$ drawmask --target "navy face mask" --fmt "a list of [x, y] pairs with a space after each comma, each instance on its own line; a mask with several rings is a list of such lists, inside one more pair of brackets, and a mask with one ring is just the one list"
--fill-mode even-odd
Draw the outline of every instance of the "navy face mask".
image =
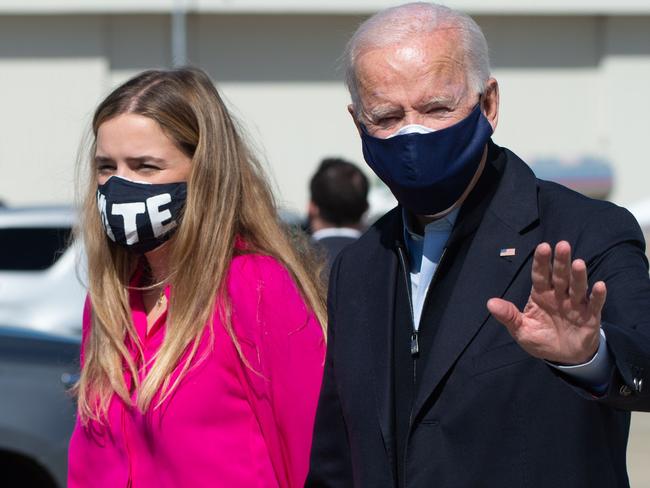
[[103, 226], [109, 239], [135, 253], [141, 254], [151, 251], [169, 239], [177, 226], [186, 200], [186, 183], [182, 182], [165, 184], [151, 184], [136, 182], [112, 175], [103, 185], [98, 185], [97, 202]]
[[361, 136], [364, 159], [381, 180], [385, 183], [402, 206], [416, 215], [433, 215], [449, 208], [461, 197], [476, 173], [480, 164], [485, 146], [492, 134], [492, 128], [478, 104], [466, 118], [447, 128], [428, 133], [409, 133], [384, 139], [370, 136], [363, 127]]

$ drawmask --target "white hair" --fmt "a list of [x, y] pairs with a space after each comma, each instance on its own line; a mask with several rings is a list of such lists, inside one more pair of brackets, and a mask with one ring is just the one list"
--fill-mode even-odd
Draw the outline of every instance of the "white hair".
[[345, 72], [345, 83], [350, 93], [355, 110], [359, 110], [358, 81], [356, 75], [356, 62], [360, 54], [369, 49], [396, 45], [408, 39], [430, 34], [440, 29], [451, 28], [458, 32], [459, 39], [464, 49], [465, 61], [470, 88], [481, 94], [490, 76], [489, 56], [487, 42], [482, 31], [476, 22], [467, 15], [444, 6], [427, 2], [415, 2], [382, 10], [362, 23], [348, 42], [343, 55], [343, 65]]

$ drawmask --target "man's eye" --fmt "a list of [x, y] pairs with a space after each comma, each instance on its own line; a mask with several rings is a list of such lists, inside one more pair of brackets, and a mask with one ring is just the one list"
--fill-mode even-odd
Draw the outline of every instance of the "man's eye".
[[383, 117], [377, 121], [377, 125], [381, 125], [383, 126], [392, 124], [398, 121], [398, 117]]
[[447, 107], [441, 106], [436, 106], [438, 107], [433, 107], [429, 109], [427, 113], [432, 114], [442, 113], [446, 113], [450, 111], [451, 110]]

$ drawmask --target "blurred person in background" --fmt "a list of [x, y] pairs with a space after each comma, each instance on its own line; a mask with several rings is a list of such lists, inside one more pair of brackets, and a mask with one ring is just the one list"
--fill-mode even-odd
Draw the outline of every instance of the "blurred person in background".
[[[359, 134], [366, 162], [391, 190], [399, 204], [338, 255], [330, 277], [327, 359], [315, 427], [308, 487], [473, 487], [605, 488], [629, 486], [626, 468], [626, 449], [631, 410], [650, 411], [650, 283], [642, 233], [631, 213], [608, 202], [593, 200], [554, 183], [539, 180], [519, 157], [491, 141], [499, 119], [499, 85], [490, 73], [487, 42], [480, 28], [469, 16], [441, 5], [419, 2], [383, 10], [364, 22], [352, 36], [344, 56], [351, 103], [348, 108]], [[552, 106], [533, 96], [530, 111], [556, 110], [559, 117], [567, 107]]]
[[332, 263], [341, 250], [359, 238], [364, 227], [363, 218], [368, 209], [368, 197], [369, 185], [367, 177], [356, 165], [341, 158], [325, 158], [321, 163], [310, 182], [310, 200], [308, 210], [308, 220], [312, 239], [320, 248], [324, 250], [327, 261], [326, 271], [329, 272]]
[[84, 314], [80, 380], [77, 385], [78, 419], [69, 447], [69, 487], [84, 487], [302, 487], [306, 475], [313, 420], [323, 366], [325, 316], [321, 285], [311, 277], [318, 275], [299, 257], [278, 221], [274, 202], [263, 173], [207, 74], [195, 69], [144, 72], [115, 89], [97, 108], [92, 123], [93, 138], [80, 227], [88, 258], [89, 292]]

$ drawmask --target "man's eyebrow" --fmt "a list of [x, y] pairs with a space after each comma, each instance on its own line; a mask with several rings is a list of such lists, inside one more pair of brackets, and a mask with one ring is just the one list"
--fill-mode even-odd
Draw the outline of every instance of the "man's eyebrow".
[[426, 107], [440, 105], [455, 105], [457, 102], [457, 97], [450, 95], [437, 95], [424, 100], [420, 104], [420, 106]]
[[401, 108], [397, 106], [389, 105], [385, 105], [381, 106], [377, 106], [366, 112], [368, 115], [374, 119], [379, 119], [388, 115], [392, 115], [401, 113]]

